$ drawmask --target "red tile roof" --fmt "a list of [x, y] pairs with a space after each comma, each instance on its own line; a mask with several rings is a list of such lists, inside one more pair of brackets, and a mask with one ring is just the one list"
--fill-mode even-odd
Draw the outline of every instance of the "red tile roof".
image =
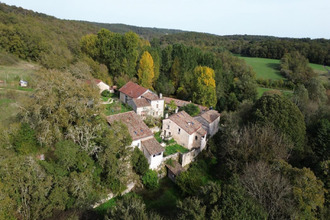
[[140, 99], [136, 98], [134, 98], [132, 99], [135, 104], [137, 108], [142, 107], [151, 106], [151, 104], [144, 98], [138, 98]]
[[129, 111], [131, 112], [122, 113], [114, 115], [108, 116], [107, 115], [107, 120], [109, 124], [111, 124], [116, 121], [120, 121], [125, 124], [128, 128], [129, 133], [133, 140], [136, 140], [151, 136], [153, 136], [153, 134], [151, 131], [138, 115], [133, 111]]
[[[185, 111], [181, 111], [177, 113], [170, 116], [168, 119], [172, 120], [175, 123], [181, 128], [187, 132], [190, 135], [197, 131], [198, 131], [201, 133], [207, 132], [202, 128], [202, 124], [196, 120], [187, 113]], [[200, 130], [201, 129], [203, 130]]]
[[154, 155], [160, 153], [164, 151], [164, 149], [154, 137], [151, 138], [146, 140], [145, 140], [141, 142], [142, 146], [144, 146], [146, 150], [147, 150], [150, 155]]
[[138, 85], [139, 84], [134, 83], [130, 81], [131, 82], [126, 83], [119, 91], [132, 98], [137, 98], [139, 97], [148, 90], [148, 89]]
[[148, 93], [143, 94], [143, 96], [141, 96], [149, 100], [160, 100], [160, 98], [158, 97], [159, 96], [151, 92], [146, 92]]
[[215, 110], [210, 110], [200, 115], [203, 118], [209, 123], [211, 123], [217, 119], [219, 116], [220, 118], [220, 113], [219, 113]]

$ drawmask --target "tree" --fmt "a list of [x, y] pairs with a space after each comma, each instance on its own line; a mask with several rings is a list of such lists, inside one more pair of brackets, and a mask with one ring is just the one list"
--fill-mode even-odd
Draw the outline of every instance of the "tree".
[[148, 171], [149, 165], [147, 160], [142, 151], [137, 147], [135, 147], [133, 151], [132, 158], [131, 156], [131, 161], [133, 168], [137, 174], [142, 175], [143, 175]]
[[221, 209], [222, 219], [249, 219], [251, 220], [256, 219], [267, 219], [267, 214], [261, 205], [257, 203], [254, 199], [250, 197], [240, 183], [238, 177], [234, 176], [229, 180], [228, 184], [225, 184], [222, 191]]
[[194, 197], [189, 197], [183, 201], [179, 201], [177, 205], [178, 209], [180, 210], [179, 213], [179, 219], [182, 220], [187, 220], [192, 219], [197, 220], [201, 220], [205, 219], [206, 206], [202, 204], [200, 200], [198, 198]]
[[289, 53], [285, 54], [281, 60], [281, 73], [288, 77], [292, 82], [297, 83], [307, 83], [310, 79], [316, 75], [314, 72], [310, 66], [309, 68], [309, 63], [307, 59], [298, 52], [296, 51]]
[[204, 106], [211, 106], [215, 107], [216, 105], [217, 100], [216, 95], [216, 86], [214, 78], [215, 77], [214, 72], [215, 71], [210, 68], [205, 66], [199, 66], [194, 69], [193, 74], [195, 81], [193, 88], [193, 102], [196, 103], [200, 104]]
[[190, 103], [186, 105], [181, 108], [181, 110], [183, 110], [189, 114], [189, 115], [193, 117], [198, 115], [200, 112], [200, 110], [198, 106], [192, 103]]
[[292, 191], [295, 209], [293, 215], [295, 218], [302, 219], [317, 219], [318, 214], [323, 208], [325, 200], [324, 195], [325, 191], [323, 187], [323, 183], [317, 179], [313, 172], [308, 168], [303, 168], [301, 169], [292, 167], [291, 165], [281, 160], [275, 161], [272, 165], [273, 169], [281, 172], [282, 175], [286, 177], [289, 181], [292, 187]]
[[67, 72], [51, 71], [42, 70], [34, 77], [37, 82], [34, 95], [26, 99], [22, 106], [20, 106], [20, 117], [22, 117], [24, 122], [28, 123], [35, 132], [39, 144], [51, 146], [66, 137], [71, 139], [78, 144], [89, 153], [93, 153], [96, 149], [95, 142], [92, 140], [96, 138], [100, 127], [96, 116], [101, 114], [101, 107], [99, 103], [99, 94], [97, 88], [87, 84], [84, 80], [79, 80]]
[[241, 182], [248, 194], [254, 198], [264, 207], [268, 214], [268, 219], [285, 219], [289, 218], [293, 213], [293, 202], [291, 199], [291, 186], [288, 180], [278, 172], [272, 171], [269, 165], [262, 161], [253, 164], [249, 164], [246, 168], [243, 175], [241, 177]]
[[322, 83], [319, 79], [315, 78], [313, 78], [307, 83], [307, 87], [309, 98], [313, 101], [319, 104], [319, 105], [325, 103], [326, 103], [327, 99], [326, 90], [322, 84]]
[[170, 80], [171, 80], [175, 88], [178, 88], [179, 83], [180, 69], [180, 65], [179, 58], [177, 57], [175, 57], [173, 64], [171, 68]]
[[144, 175], [142, 178], [142, 181], [145, 186], [149, 189], [155, 189], [159, 187], [158, 178], [157, 172], [153, 170], [151, 170], [149, 169]]
[[109, 213], [105, 216], [105, 219], [132, 220], [161, 220], [162, 218], [156, 214], [152, 213], [151, 212], [147, 213], [145, 204], [143, 202], [136, 194], [128, 194], [116, 201], [116, 206], [110, 209]]
[[20, 129], [18, 131], [16, 135], [15, 134], [12, 141], [16, 151], [20, 154], [28, 154], [33, 153], [37, 151], [38, 145], [34, 130], [30, 128], [30, 126], [26, 123], [24, 123], [20, 125]]
[[306, 129], [303, 115], [302, 114], [296, 105], [295, 105], [289, 100], [284, 97], [275, 94], [261, 97], [255, 104], [252, 110], [252, 121], [261, 124], [269, 124], [279, 131], [291, 138], [291, 139], [295, 145], [295, 150], [302, 151], [305, 140]]
[[149, 52], [145, 51], [142, 55], [140, 60], [139, 63], [139, 67], [137, 75], [138, 75], [139, 83], [142, 86], [150, 89], [154, 88], [152, 87], [154, 76], [154, 64], [153, 59]]

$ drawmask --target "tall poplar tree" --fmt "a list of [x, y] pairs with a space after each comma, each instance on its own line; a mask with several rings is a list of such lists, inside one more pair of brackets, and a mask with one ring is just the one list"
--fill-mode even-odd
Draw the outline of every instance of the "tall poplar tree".
[[149, 52], [145, 51], [142, 55], [139, 64], [138, 74], [139, 84], [142, 86], [151, 89], [153, 89], [152, 85], [154, 77], [154, 64], [153, 59]]
[[192, 98], [194, 103], [200, 104], [206, 106], [216, 106], [217, 101], [216, 92], [216, 86], [214, 78], [215, 76], [214, 70], [208, 67], [204, 66], [199, 66], [194, 69], [193, 74], [195, 81], [193, 87], [193, 94]]

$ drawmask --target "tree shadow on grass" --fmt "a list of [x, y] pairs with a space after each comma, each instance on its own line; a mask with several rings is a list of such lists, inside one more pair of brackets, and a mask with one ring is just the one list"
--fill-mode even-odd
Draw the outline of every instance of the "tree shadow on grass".
[[267, 63], [266, 66], [270, 68], [274, 69], [278, 71], [280, 71], [280, 64], [274, 63]]

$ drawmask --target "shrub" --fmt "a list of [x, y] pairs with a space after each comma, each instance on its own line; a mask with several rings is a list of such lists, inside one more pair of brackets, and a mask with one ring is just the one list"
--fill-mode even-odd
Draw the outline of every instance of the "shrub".
[[145, 174], [142, 179], [144, 185], [149, 189], [155, 189], [159, 187], [158, 178], [157, 172], [153, 170], [151, 170], [149, 169]]
[[189, 115], [193, 117], [199, 114], [200, 112], [200, 110], [198, 106], [194, 104], [191, 103], [181, 108], [182, 110], [186, 111]]
[[135, 147], [135, 148], [132, 155], [131, 161], [133, 168], [137, 174], [142, 175], [144, 175], [148, 170], [149, 165], [147, 160], [143, 153], [142, 152], [138, 147]]
[[101, 96], [106, 97], [111, 97], [111, 94], [109, 90], [104, 90], [103, 92], [102, 90]]

